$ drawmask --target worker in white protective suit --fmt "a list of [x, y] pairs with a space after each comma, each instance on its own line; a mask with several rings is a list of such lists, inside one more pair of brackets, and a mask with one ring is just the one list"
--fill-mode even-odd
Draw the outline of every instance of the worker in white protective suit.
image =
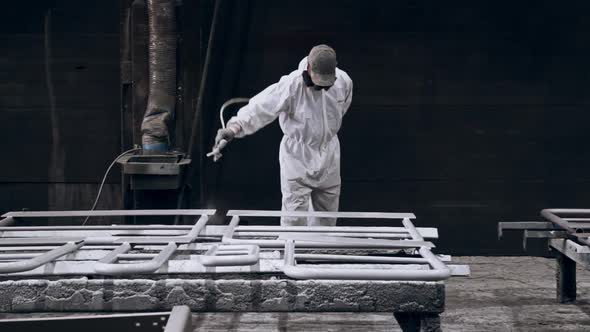
[[[308, 211], [310, 200], [314, 211], [338, 211], [341, 182], [340, 173], [340, 146], [337, 134], [341, 126], [342, 119], [351, 104], [353, 84], [347, 73], [337, 68], [336, 52], [330, 47], [325, 45], [319, 45], [312, 48], [308, 56], [301, 60], [298, 69], [285, 76], [252, 98], [247, 105], [241, 108], [235, 117], [230, 118], [225, 129], [219, 129], [216, 138], [216, 147], [223, 140], [230, 142], [234, 137], [241, 138], [254, 133], [272, 122], [278, 117], [284, 135], [281, 142], [279, 155], [283, 211]], [[283, 217], [280, 225], [293, 226], [318, 225], [331, 226], [336, 225], [336, 218], [320, 218], [308, 220], [304, 218]]]

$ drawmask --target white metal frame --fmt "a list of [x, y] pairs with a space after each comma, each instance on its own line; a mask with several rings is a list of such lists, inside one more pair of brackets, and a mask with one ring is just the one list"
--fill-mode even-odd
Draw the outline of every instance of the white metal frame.
[[[450, 260], [450, 256], [435, 256], [429, 251], [434, 245], [423, 238], [435, 239], [439, 236], [435, 228], [415, 228], [409, 219], [416, 218], [412, 213], [293, 212], [267, 211], [228, 211], [233, 220], [227, 225], [206, 225], [214, 210], [153, 210], [114, 211], [11, 212], [2, 216], [15, 226], [0, 226], [0, 274], [30, 276], [53, 275], [94, 275], [236, 273], [284, 274], [293, 278], [312, 277], [303, 265], [297, 265], [296, 260], [311, 262], [322, 262], [321, 267], [337, 270], [343, 262], [356, 264], [363, 272], [341, 275], [333, 275], [329, 278], [354, 279], [422, 280], [442, 280], [451, 275], [469, 275], [468, 267], [459, 265], [446, 265], [441, 262]], [[179, 214], [199, 217], [195, 225], [146, 225], [62, 226], [17, 226], [20, 218], [107, 216], [150, 216]], [[347, 218], [369, 218], [402, 220], [403, 227], [346, 227], [336, 226], [292, 227], [239, 225], [240, 217], [279, 217], [284, 215]], [[353, 249], [357, 252], [412, 252], [412, 257], [398, 257], [347, 255], [338, 254]], [[328, 254], [305, 253], [300, 250], [329, 250]], [[278, 252], [286, 249], [283, 259]], [[313, 274], [318, 278], [327, 277]]]

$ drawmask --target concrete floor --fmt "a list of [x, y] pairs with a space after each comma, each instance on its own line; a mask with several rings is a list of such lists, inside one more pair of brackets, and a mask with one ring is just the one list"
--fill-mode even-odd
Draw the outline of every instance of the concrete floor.
[[[446, 310], [442, 317], [444, 331], [590, 331], [590, 271], [578, 270], [578, 300], [577, 304], [561, 305], [555, 302], [555, 260], [532, 257], [454, 257], [453, 262], [470, 264], [472, 273], [471, 278], [454, 278], [449, 281], [446, 288], [447, 300]], [[321, 313], [316, 314], [298, 313], [207, 313], [193, 315], [194, 331], [340, 331], [344, 332], [359, 331], [401, 331], [391, 314], [341, 313]]]
[[[556, 303], [555, 280], [555, 260], [535, 257], [454, 257], [452, 262], [470, 264], [472, 275], [468, 278], [453, 278], [446, 283], [446, 310], [442, 316], [443, 331], [590, 331], [590, 271], [578, 269], [578, 300], [576, 304], [561, 305]], [[391, 314], [382, 313], [194, 313], [193, 318], [194, 331], [206, 331], [210, 332], [231, 331], [235, 332], [266, 331], [346, 332], [361, 331], [401, 331]], [[0, 318], [12, 318], [23, 317], [23, 314], [1, 314]], [[53, 316], [57, 313], [35, 313], [27, 316]]]

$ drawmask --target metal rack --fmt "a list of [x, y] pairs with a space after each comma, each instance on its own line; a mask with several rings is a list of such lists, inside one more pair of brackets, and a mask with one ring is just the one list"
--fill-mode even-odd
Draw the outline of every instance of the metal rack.
[[556, 275], [557, 291], [557, 300], [561, 303], [569, 303], [576, 300], [576, 263], [590, 270], [590, 227], [590, 209], [543, 209], [540, 214], [543, 220], [539, 221], [498, 222], [498, 237], [502, 237], [505, 231], [514, 230], [523, 231], [523, 247], [525, 251], [528, 239], [534, 238], [547, 240], [548, 247], [555, 255], [558, 265], [558, 270]]
[[[285, 263], [284, 272], [287, 276], [298, 279], [349, 279], [353, 280], [362, 279], [389, 280], [415, 280], [432, 281], [445, 280], [451, 276], [451, 270], [437, 257], [431, 252], [429, 246], [423, 245], [416, 247], [420, 257], [402, 257], [343, 255], [329, 255], [315, 254], [299, 255], [295, 254], [295, 238], [290, 236], [285, 245]], [[361, 265], [356, 268], [329, 268], [314, 266], [303, 267], [297, 264], [297, 259], [312, 261], [345, 262], [353, 262]], [[415, 247], [423, 239], [409, 219], [405, 217], [402, 221], [413, 241], [407, 240], [400, 241], [412, 242]], [[404, 269], [388, 269], [372, 267], [365, 268], [367, 263], [372, 264], [378, 263], [404, 265]], [[331, 238], [325, 237], [325, 243], [355, 241], [351, 238]], [[408, 268], [408, 263], [428, 264], [430, 268], [423, 270]], [[303, 236], [304, 241], [308, 240]]]
[[[435, 246], [432, 242], [424, 241], [423, 231], [428, 238], [434, 238], [438, 236], [436, 229], [416, 229], [411, 221], [415, 216], [410, 213], [369, 213], [337, 212], [288, 212], [266, 211], [237, 211], [227, 211], [232, 218], [223, 236], [223, 243], [248, 243], [271, 248], [284, 245], [285, 264], [283, 270], [286, 276], [297, 279], [410, 280], [434, 281], [448, 279], [451, 275], [451, 270], [429, 250]], [[403, 227], [369, 227], [311, 226], [307, 227], [239, 226], [240, 217], [307, 217], [373, 219], [402, 220]], [[412, 257], [402, 257], [337, 254], [296, 254], [296, 248], [371, 249], [405, 250], [413, 253]], [[297, 259], [307, 261], [307, 265], [298, 265]], [[262, 236], [275, 238], [263, 240], [254, 238]], [[345, 267], [338, 267], [342, 263], [350, 263]], [[330, 266], [324, 266], [326, 262], [334, 264]]]
[[[153, 273], [163, 267], [177, 251], [179, 245], [193, 244], [200, 240], [213, 240], [209, 237], [199, 238], [200, 233], [216, 210], [106, 210], [102, 211], [51, 211], [29, 212], [11, 212], [4, 214], [0, 225], [17, 224], [19, 220], [29, 218], [65, 218], [95, 216], [111, 217], [132, 216], [193, 216], [199, 219], [193, 226], [148, 225], [144, 226], [126, 225], [94, 226], [0, 226], [0, 273], [58, 274], [93, 274], [112, 275]], [[149, 252], [129, 253], [145, 247], [151, 245]], [[130, 263], [118, 263], [124, 260]], [[46, 265], [44, 269], [39, 269], [42, 265]], [[87, 255], [81, 254], [83, 249]]]
[[[106, 210], [98, 211], [11, 212], [2, 216], [0, 231], [0, 275], [46, 276], [51, 275], [105, 275], [109, 276], [159, 274], [235, 273], [283, 274], [289, 278], [306, 279], [416, 280], [432, 281], [443, 280], [453, 275], [469, 275], [468, 267], [460, 265], [445, 265], [451, 257], [434, 255], [431, 251], [435, 244], [424, 239], [435, 239], [439, 236], [435, 228], [416, 228], [411, 221], [415, 216], [410, 213], [299, 212], [231, 210], [226, 215], [232, 219], [227, 225], [207, 225], [215, 210]], [[127, 216], [171, 216], [175, 215], [193, 216], [197, 221], [192, 225], [143, 225], [69, 226], [18, 226], [20, 220], [30, 218], [64, 218], [94, 216], [114, 217]], [[239, 225], [244, 218], [277, 218], [282, 216], [296, 216], [391, 220], [394, 225], [385, 227], [298, 226]]]

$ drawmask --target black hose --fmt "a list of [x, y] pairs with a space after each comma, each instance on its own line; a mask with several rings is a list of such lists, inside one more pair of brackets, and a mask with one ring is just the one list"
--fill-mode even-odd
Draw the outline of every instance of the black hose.
[[[208, 39], [207, 49], [204, 62], [196, 105], [191, 128], [191, 135], [188, 144], [187, 153], [195, 156], [194, 145], [200, 133], [199, 127], [202, 116], [203, 100], [208, 79], [208, 74], [210, 65], [212, 58], [212, 50], [214, 47], [214, 42], [219, 18], [221, 9], [222, 0], [216, 0]], [[196, 158], [192, 156], [192, 165], [190, 171], [186, 179], [190, 180], [195, 171], [193, 166], [198, 162], [201, 170], [204, 170], [204, 159], [200, 154]], [[203, 181], [199, 180], [199, 195], [201, 202], [203, 201], [204, 191]], [[180, 199], [184, 194], [182, 191]], [[183, 191], [186, 189], [183, 186]]]
[[187, 151], [188, 153], [192, 153], [194, 144], [197, 139], [199, 122], [201, 120], [201, 116], [203, 105], [203, 99], [207, 82], [209, 69], [211, 61], [211, 55], [216, 32], [217, 23], [222, 0], [216, 0], [210, 30], [204, 64], [203, 67], [195, 111], [192, 123], [191, 136], [189, 140], [189, 145]]

